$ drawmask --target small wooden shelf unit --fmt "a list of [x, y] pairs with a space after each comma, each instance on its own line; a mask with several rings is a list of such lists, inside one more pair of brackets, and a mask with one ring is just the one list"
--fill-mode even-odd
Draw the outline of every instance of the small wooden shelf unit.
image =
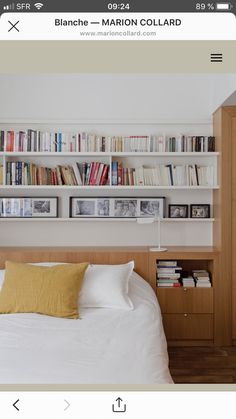
[[[170, 345], [201, 345], [206, 346], [216, 344], [221, 341], [220, 328], [217, 327], [217, 319], [216, 304], [214, 295], [219, 285], [218, 274], [219, 270], [218, 265], [219, 252], [215, 249], [211, 247], [177, 247], [173, 248], [168, 248], [168, 252], [160, 252], [158, 253], [150, 252], [149, 259], [150, 278], [152, 286], [156, 291], [158, 300], [161, 308], [166, 336]], [[177, 288], [156, 288], [156, 262], [161, 260], [177, 260], [179, 266], [190, 273], [194, 269], [206, 269], [210, 272], [212, 284], [212, 288], [187, 288], [183, 287]]]

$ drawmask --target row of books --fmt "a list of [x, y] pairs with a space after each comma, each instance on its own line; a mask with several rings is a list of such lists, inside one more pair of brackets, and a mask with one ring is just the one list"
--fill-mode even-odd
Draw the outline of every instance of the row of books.
[[4, 166], [0, 165], [0, 185], [3, 185], [3, 167]]
[[215, 152], [215, 137], [211, 136], [192, 136], [180, 135], [176, 137], [171, 137], [163, 135], [152, 135], [148, 136], [139, 136], [117, 137], [111, 137], [110, 144], [110, 151], [113, 152]]
[[214, 167], [194, 164], [188, 165], [179, 165], [169, 164], [167, 165], [161, 164], [154, 167], [146, 167], [142, 166], [137, 168], [124, 168], [120, 162], [112, 162], [112, 185], [126, 185], [149, 186], [214, 186]]
[[150, 143], [150, 151], [153, 152], [215, 152], [215, 137], [211, 136], [191, 136], [181, 135], [176, 137], [166, 137], [162, 136], [154, 137]]
[[157, 281], [157, 287], [173, 287], [178, 288], [182, 286], [187, 287], [210, 288], [211, 286], [210, 273], [206, 270], [192, 270], [191, 275], [187, 272], [182, 272], [182, 267], [178, 266], [177, 261], [158, 261], [157, 266], [157, 275], [156, 273]]
[[208, 152], [215, 151], [215, 138], [206, 136], [192, 136], [180, 135], [176, 137], [171, 137], [163, 135], [145, 135], [123, 136], [105, 136], [84, 132], [78, 133], [56, 132], [52, 132], [30, 129], [21, 131], [7, 130], [0, 130], [0, 152]]
[[[155, 167], [149, 168], [142, 166], [138, 168], [123, 168], [121, 164], [117, 162], [112, 162], [112, 186], [123, 185], [152, 186], [213, 186], [214, 182], [214, 166], [184, 165], [175, 166], [171, 164], [167, 165], [159, 165]], [[70, 182], [63, 184], [93, 185], [103, 185], [107, 184], [109, 176], [109, 165], [101, 162], [90, 162], [76, 163], [71, 166], [70, 165], [58, 166], [54, 169], [42, 167], [30, 162], [24, 162], [17, 161], [6, 163], [6, 185], [37, 184], [62, 184], [59, 176], [53, 182], [41, 183], [34, 179], [35, 183], [25, 180], [29, 178], [29, 173], [34, 172], [36, 174], [46, 170], [47, 174], [54, 173], [53, 179], [59, 167], [67, 167], [69, 172], [74, 173]], [[29, 179], [33, 179], [32, 175]], [[48, 178], [44, 176], [44, 179]]]
[[82, 166], [76, 163], [72, 166], [68, 165], [65, 166], [59, 165], [54, 168], [44, 167], [28, 162], [7, 162], [6, 171], [6, 185], [66, 185], [70, 186], [79, 185], [106, 185], [109, 181], [109, 165], [98, 162], [88, 163], [82, 163]]

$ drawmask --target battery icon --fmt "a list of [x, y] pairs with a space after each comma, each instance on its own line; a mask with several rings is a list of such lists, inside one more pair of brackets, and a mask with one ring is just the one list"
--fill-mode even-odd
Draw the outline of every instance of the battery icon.
[[216, 10], [222, 11], [226, 11], [231, 10], [233, 6], [232, 7], [231, 3], [216, 3]]

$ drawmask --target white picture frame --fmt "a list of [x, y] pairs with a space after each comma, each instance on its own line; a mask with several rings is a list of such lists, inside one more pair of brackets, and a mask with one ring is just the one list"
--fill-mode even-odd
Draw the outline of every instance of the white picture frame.
[[143, 218], [151, 217], [152, 218], [157, 217], [164, 218], [165, 214], [165, 197], [113, 197], [111, 198], [107, 197], [70, 197], [70, 217], [74, 218]]

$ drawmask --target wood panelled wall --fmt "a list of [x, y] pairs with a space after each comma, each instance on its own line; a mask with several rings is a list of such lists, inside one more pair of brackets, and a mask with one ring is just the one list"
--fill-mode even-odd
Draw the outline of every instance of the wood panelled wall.
[[231, 250], [232, 258], [232, 335], [234, 343], [236, 343], [236, 105], [235, 107], [231, 107], [228, 111], [230, 115], [231, 119], [231, 132], [230, 132], [232, 143], [232, 204], [231, 208], [232, 212], [232, 238], [231, 236], [232, 244], [232, 252]]
[[214, 191], [214, 214], [215, 220], [213, 232], [213, 244], [220, 250], [219, 267], [219, 280], [217, 284], [217, 289], [215, 289], [215, 302], [216, 320], [218, 327], [221, 327], [223, 335], [223, 345], [232, 345], [232, 340], [236, 340], [236, 106], [222, 107], [217, 110], [213, 116], [213, 122], [214, 134], [216, 138], [216, 151], [220, 151], [218, 169], [218, 181], [220, 189]]

